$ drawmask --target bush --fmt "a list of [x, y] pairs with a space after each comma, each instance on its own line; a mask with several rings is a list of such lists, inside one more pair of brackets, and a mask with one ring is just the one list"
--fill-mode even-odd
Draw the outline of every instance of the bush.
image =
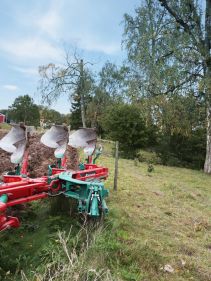
[[162, 164], [162, 160], [161, 159], [157, 154], [157, 153], [153, 151], [141, 150], [137, 152], [137, 157], [139, 161], [139, 162], [143, 162], [151, 164]]
[[109, 107], [105, 113], [101, 122], [104, 129], [107, 137], [115, 141], [119, 141], [120, 145], [120, 156], [128, 158], [134, 158], [136, 154], [141, 147], [145, 147], [150, 144], [154, 141], [153, 137], [153, 132], [152, 128], [147, 128], [146, 123], [142, 114], [141, 107], [133, 104], [117, 104]]
[[203, 168], [206, 150], [206, 134], [204, 129], [198, 129], [194, 130], [190, 136], [185, 136], [180, 134], [166, 135], [161, 136], [159, 140], [159, 144], [156, 149], [156, 151], [160, 158], [161, 158], [162, 164], [172, 166], [182, 166], [190, 168], [201, 169]]

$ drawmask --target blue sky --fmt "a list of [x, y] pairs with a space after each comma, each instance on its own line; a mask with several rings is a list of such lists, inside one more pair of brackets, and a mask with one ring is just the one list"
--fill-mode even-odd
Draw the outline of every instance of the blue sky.
[[[122, 22], [124, 13], [133, 14], [134, 8], [140, 5], [141, 0], [44, 0], [38, 0], [34, 1], [24, 0], [17, 1], [13, 0], [1, 0], [0, 17], [0, 109], [7, 108], [14, 100], [18, 95], [29, 94], [34, 98], [35, 102], [40, 103], [41, 99], [37, 89], [39, 79], [38, 66], [52, 62], [57, 64], [61, 64], [65, 61], [64, 56], [65, 50], [70, 50], [76, 48], [82, 56], [90, 61], [94, 62], [93, 70], [97, 70], [108, 60], [118, 64], [125, 58], [125, 52], [121, 50], [121, 43], [123, 28]], [[68, 113], [70, 108], [66, 97], [62, 97], [51, 107], [63, 113]]]

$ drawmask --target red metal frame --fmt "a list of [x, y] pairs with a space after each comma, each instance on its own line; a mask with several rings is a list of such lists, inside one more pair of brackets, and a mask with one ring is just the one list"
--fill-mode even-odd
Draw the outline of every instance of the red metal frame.
[[22, 174], [20, 175], [28, 175], [28, 171], [27, 173], [28, 169], [28, 151], [25, 151], [23, 159], [20, 173]]
[[[19, 227], [20, 223], [18, 219], [19, 218], [7, 216], [5, 212], [7, 208], [16, 205], [41, 199], [48, 197], [48, 192], [57, 192], [61, 189], [61, 185], [59, 179], [55, 176], [67, 170], [65, 169], [52, 168], [52, 176], [50, 177], [45, 176], [38, 178], [32, 179], [32, 178], [14, 175], [3, 175], [3, 181], [4, 183], [0, 185], [0, 196], [5, 194], [8, 196], [8, 200], [6, 203], [0, 202], [0, 231], [12, 227]], [[84, 181], [88, 179], [92, 179], [96, 178], [105, 179], [108, 177], [108, 168], [98, 166], [94, 164], [85, 164], [85, 169], [76, 171], [72, 170], [72, 178]], [[24, 173], [23, 174], [27, 175], [27, 167], [28, 163], [26, 162], [23, 169]], [[48, 183], [49, 178], [51, 179], [51, 184]], [[27, 160], [27, 154], [25, 158]]]

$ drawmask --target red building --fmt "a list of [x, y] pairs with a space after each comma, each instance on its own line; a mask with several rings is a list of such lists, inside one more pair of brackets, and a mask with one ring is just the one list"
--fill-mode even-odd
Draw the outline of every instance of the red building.
[[5, 115], [1, 113], [0, 114], [0, 123], [4, 123], [6, 118], [5, 119]]

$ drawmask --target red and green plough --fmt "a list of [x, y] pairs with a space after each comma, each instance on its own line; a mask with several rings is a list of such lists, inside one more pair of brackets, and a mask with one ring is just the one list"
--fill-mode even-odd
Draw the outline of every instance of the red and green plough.
[[[108, 190], [105, 189], [103, 181], [108, 177], [108, 168], [96, 165], [95, 161], [101, 153], [102, 147], [96, 148], [97, 135], [94, 129], [83, 128], [73, 132], [69, 131], [67, 127], [55, 125], [50, 128], [41, 138], [41, 142], [47, 146], [55, 149], [54, 153], [56, 160], [54, 165], [49, 165], [47, 176], [43, 176], [38, 178], [31, 178], [27, 172], [28, 162], [28, 140], [30, 133], [25, 126], [13, 124], [9, 133], [0, 140], [0, 148], [11, 153], [11, 161], [15, 167], [13, 172], [4, 173], [2, 177], [3, 181], [0, 184], [0, 231], [13, 227], [19, 227], [20, 223], [17, 217], [10, 216], [10, 207], [32, 201], [45, 198], [51, 196], [63, 196], [75, 199], [78, 203], [78, 211], [92, 217], [99, 217], [101, 214], [109, 212], [105, 200], [108, 195]], [[80, 163], [79, 168], [75, 170], [71, 170], [67, 169], [67, 145], [76, 148], [83, 148], [87, 158], [85, 163]]]

